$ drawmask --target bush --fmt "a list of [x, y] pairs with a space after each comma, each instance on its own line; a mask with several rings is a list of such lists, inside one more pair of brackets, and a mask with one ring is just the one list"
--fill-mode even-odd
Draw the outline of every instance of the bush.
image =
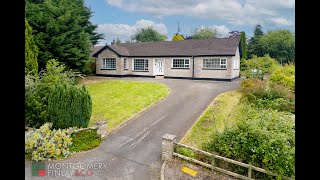
[[254, 57], [251, 59], [246, 60], [242, 60], [242, 67], [241, 72], [242, 70], [242, 75], [249, 77], [260, 78], [260, 75], [263, 79], [263, 75], [267, 73], [272, 73], [276, 68], [279, 65], [276, 60], [271, 58], [267, 55], [263, 57]]
[[240, 84], [241, 88], [247, 88], [256, 86], [258, 83], [262, 83], [260, 82], [262, 81], [256, 78], [250, 78], [242, 80]]
[[276, 83], [286, 87], [294, 91], [295, 89], [295, 66], [293, 65], [285, 65], [285, 66], [277, 68], [274, 72], [270, 75], [269, 80]]
[[45, 70], [40, 71], [38, 75], [34, 75], [30, 73], [26, 74], [25, 79], [25, 121], [27, 125], [33, 127], [38, 128], [45, 123], [48, 119], [47, 109], [48, 103], [48, 97], [50, 93], [50, 89], [56, 84], [60, 84], [75, 85], [75, 77], [80, 75], [76, 73], [71, 71], [65, 71], [66, 67], [62, 64], [59, 64], [59, 62], [53, 59], [47, 62]]
[[99, 135], [97, 134], [97, 130], [85, 130], [87, 131], [83, 131], [76, 133], [74, 133], [71, 135], [73, 143], [72, 144], [69, 151], [74, 152], [84, 151], [92, 149], [96, 147], [101, 143], [101, 139]]
[[66, 129], [60, 130], [62, 129], [54, 130], [56, 129], [51, 130], [52, 123], [46, 123], [34, 131], [30, 131], [26, 132], [25, 137], [25, 153], [27, 157], [31, 155], [31, 159], [37, 161], [41, 161], [54, 159], [65, 158], [71, 154], [69, 148], [72, 143], [72, 139], [70, 136], [72, 130], [73, 132], [73, 128]]
[[48, 120], [53, 123], [54, 128], [83, 127], [88, 127], [92, 111], [92, 103], [90, 95], [86, 88], [83, 86], [80, 88], [73, 86], [62, 84], [57, 84], [50, 89], [50, 94], [48, 98], [48, 106], [47, 110], [48, 116]]
[[241, 112], [239, 112], [240, 115], [238, 123], [234, 126], [226, 129], [223, 133], [216, 132], [212, 141], [203, 145], [203, 149], [212, 153], [216, 152], [223, 156], [247, 163], [251, 162], [253, 165], [264, 168], [272, 172], [287, 176], [293, 177], [295, 174], [295, 128], [294, 115], [286, 112], [280, 112], [273, 110], [259, 110], [254, 108], [249, 105], [244, 105]]
[[[267, 109], [273, 109], [281, 111], [286, 111], [290, 112], [295, 113], [295, 97], [293, 93], [286, 88], [280, 85], [270, 82], [266, 82], [249, 80], [240, 85], [244, 87], [242, 87], [242, 91], [244, 94], [244, 98], [245, 98], [254, 106], [258, 108]], [[253, 86], [251, 86], [255, 83], [257, 83]]]

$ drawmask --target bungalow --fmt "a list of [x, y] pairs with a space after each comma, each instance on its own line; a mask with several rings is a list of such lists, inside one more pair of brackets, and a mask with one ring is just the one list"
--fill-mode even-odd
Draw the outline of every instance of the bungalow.
[[96, 75], [113, 76], [146, 76], [151, 77], [160, 76], [164, 76], [164, 78], [178, 78], [201, 79], [224, 80], [231, 81], [234, 79], [239, 77], [240, 61], [239, 45], [240, 41], [240, 36], [230, 36], [232, 37], [224, 38], [194, 39], [178, 41], [150, 42], [128, 43], [121, 43], [117, 45], [106, 45], [96, 51], [93, 55], [96, 59]]

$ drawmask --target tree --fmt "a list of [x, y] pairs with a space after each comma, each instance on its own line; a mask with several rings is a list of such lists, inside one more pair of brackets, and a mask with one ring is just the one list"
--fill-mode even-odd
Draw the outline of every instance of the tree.
[[191, 34], [192, 39], [203, 39], [216, 37], [220, 36], [215, 28], [209, 27], [199, 27], [194, 30], [192, 36]]
[[117, 46], [118, 45], [122, 42], [121, 41], [118, 37], [115, 42]]
[[183, 36], [177, 33], [173, 35], [172, 40], [173, 41], [177, 41], [184, 40]]
[[89, 58], [90, 54], [90, 49], [96, 42], [104, 36], [94, 31], [98, 28], [89, 21], [92, 14], [91, 10], [84, 5], [84, 0], [26, 0], [26, 17], [28, 20], [30, 25], [33, 29], [36, 44], [39, 49], [38, 64], [39, 62], [39, 69], [44, 69], [46, 62], [50, 59], [56, 59], [60, 62], [64, 63], [69, 68], [78, 70], [82, 72], [86, 62]]
[[25, 61], [26, 73], [29, 73], [31, 70], [34, 75], [36, 75], [38, 72], [38, 59], [37, 61], [38, 53], [38, 48], [35, 43], [34, 38], [32, 34], [32, 29], [30, 25], [29, 25], [27, 20], [25, 17]]
[[246, 40], [246, 36], [244, 31], [243, 30], [240, 34], [240, 47], [241, 55], [242, 57], [240, 58], [247, 59], [247, 51]]
[[259, 38], [259, 44], [261, 44], [261, 46], [265, 54], [269, 54], [270, 57], [274, 58], [281, 64], [293, 62], [295, 61], [295, 38], [292, 32], [291, 31], [282, 29], [284, 30], [280, 30], [270, 31], [268, 32], [264, 35]]
[[157, 41], [164, 41], [168, 38], [167, 37], [166, 35], [163, 35], [158, 32], [152, 27], [148, 26], [150, 27], [144, 28], [138, 29], [138, 30], [134, 36], [133, 36], [136, 41], [138, 42], [142, 42]]
[[261, 25], [260, 26], [259, 24], [255, 26], [254, 31], [254, 35], [250, 40], [248, 44], [247, 51], [247, 56], [250, 57], [253, 55], [262, 56], [266, 55], [265, 54], [263, 51], [261, 44], [259, 42], [259, 38], [263, 36], [264, 33], [263, 33]]

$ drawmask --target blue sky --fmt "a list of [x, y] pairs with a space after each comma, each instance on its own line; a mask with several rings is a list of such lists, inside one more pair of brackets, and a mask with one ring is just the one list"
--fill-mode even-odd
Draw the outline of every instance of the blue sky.
[[129, 39], [139, 28], [143, 28], [148, 26], [152, 26], [159, 32], [166, 35], [170, 41], [173, 35], [178, 31], [178, 21], [180, 26], [180, 34], [186, 35], [190, 35], [195, 28], [200, 27], [213, 27], [217, 29], [222, 38], [230, 31], [245, 31], [248, 38], [252, 36], [255, 24], [260, 24], [264, 32], [277, 29], [284, 29], [295, 30], [295, 0], [201, 0], [85, 0], [85, 5], [92, 10], [93, 14], [91, 18], [91, 22], [98, 25], [98, 32], [105, 34], [105, 40], [100, 41], [98, 45], [110, 44], [110, 42], [118, 37], [123, 42]]

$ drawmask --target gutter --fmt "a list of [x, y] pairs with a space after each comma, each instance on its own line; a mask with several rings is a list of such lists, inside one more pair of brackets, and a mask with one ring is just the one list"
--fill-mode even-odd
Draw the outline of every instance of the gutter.
[[194, 78], [194, 56], [192, 56], [193, 61], [192, 64], [193, 64], [192, 71], [192, 78]]

